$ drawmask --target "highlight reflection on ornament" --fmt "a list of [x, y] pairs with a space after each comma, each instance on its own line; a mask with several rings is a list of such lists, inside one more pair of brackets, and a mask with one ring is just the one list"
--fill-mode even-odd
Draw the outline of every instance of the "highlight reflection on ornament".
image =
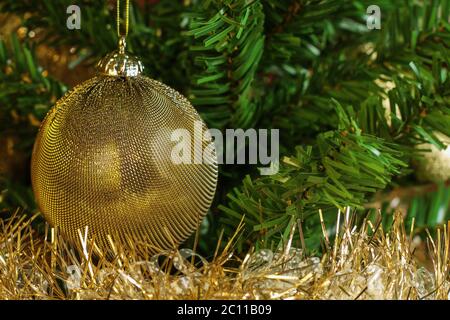
[[[170, 132], [182, 128], [192, 131], [196, 121], [202, 120], [186, 98], [168, 86], [141, 75], [142, 65], [137, 59], [126, 54], [123, 41], [120, 50], [109, 55], [99, 63], [100, 74], [76, 87], [59, 100], [45, 118], [36, 140], [32, 157], [32, 183], [38, 206], [48, 221], [70, 239], [78, 238], [78, 230], [84, 230], [88, 225], [90, 236], [95, 235], [98, 246], [108, 247], [107, 234], [118, 235], [148, 242], [161, 249], [166, 249], [185, 240], [198, 226], [212, 202], [217, 182], [217, 160], [214, 152], [209, 155], [210, 159], [201, 164], [174, 164], [169, 157], [174, 143], [170, 138]], [[203, 139], [203, 149], [211, 144], [211, 140]], [[203, 123], [203, 131], [208, 130]]]

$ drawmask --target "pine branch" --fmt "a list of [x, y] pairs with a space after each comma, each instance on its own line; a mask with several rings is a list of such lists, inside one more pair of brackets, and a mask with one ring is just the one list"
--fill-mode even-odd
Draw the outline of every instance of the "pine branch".
[[[224, 221], [230, 225], [235, 218], [245, 216], [248, 234], [268, 246], [269, 240], [279, 239], [293, 216], [317, 224], [317, 219], [312, 218], [319, 207], [325, 210], [335, 207], [341, 209], [346, 206], [361, 207], [375, 191], [384, 189], [392, 179], [407, 172], [405, 163], [420, 152], [413, 147], [424, 142], [429, 142], [440, 148], [445, 146], [433, 133], [439, 131], [448, 135], [450, 129], [449, 106], [448, 47], [449, 29], [444, 1], [436, 1], [418, 11], [422, 16], [417, 18], [417, 7], [408, 3], [395, 7], [385, 5], [385, 15], [398, 18], [386, 20], [383, 31], [376, 33], [363, 33], [362, 39], [355, 40], [351, 34], [346, 46], [339, 44], [337, 50], [329, 50], [313, 61], [311, 72], [306, 72], [300, 87], [303, 91], [298, 103], [292, 102], [292, 107], [270, 110], [281, 111], [270, 119], [295, 119], [299, 122], [306, 122], [305, 126], [294, 125], [287, 135], [300, 137], [296, 144], [304, 144], [301, 140], [307, 135], [314, 146], [308, 149], [297, 147], [297, 157], [290, 157], [283, 163], [280, 175], [252, 180], [248, 178], [232, 193], [227, 207], [221, 206], [225, 213]], [[354, 134], [349, 128], [349, 123], [359, 134], [357, 141], [363, 137], [368, 139], [367, 150], [361, 149], [330, 148], [330, 136], [344, 144], [343, 132]], [[360, 167], [362, 163], [379, 168], [379, 172], [373, 172], [373, 176], [360, 178], [352, 169]], [[419, 26], [411, 29], [418, 34], [414, 46], [408, 41], [414, 38], [405, 34], [413, 32], [403, 26], [411, 24], [411, 23], [426, 24], [422, 32]], [[359, 158], [358, 162], [347, 162], [343, 159], [355, 159], [366, 154], [373, 146], [376, 150], [383, 149], [379, 157]], [[339, 104], [354, 106], [349, 120], [339, 114]], [[392, 81], [396, 86], [388, 91], [376, 81], [380, 79]], [[330, 151], [342, 161], [329, 165], [330, 155], [322, 151]], [[433, 209], [430, 219], [419, 217], [425, 221], [436, 221], [437, 210]], [[384, 101], [388, 95], [390, 108], [388, 117]], [[439, 206], [446, 206], [445, 197], [438, 197]], [[371, 51], [364, 47], [364, 43], [375, 43]], [[331, 111], [338, 106], [338, 117], [334, 118]], [[281, 73], [279, 81], [287, 82], [285, 74]], [[327, 127], [334, 129], [325, 134], [320, 132]], [[348, 141], [344, 141], [347, 146], [353, 145]], [[371, 140], [375, 135], [380, 140]], [[333, 104], [332, 98], [340, 102]], [[441, 16], [431, 12], [441, 12]], [[398, 36], [401, 30], [404, 36]], [[316, 132], [310, 133], [316, 127]]]
[[60, 97], [66, 89], [63, 84], [47, 76], [47, 72], [40, 67], [35, 57], [34, 52], [28, 44], [20, 43], [16, 35], [12, 34], [7, 42], [0, 39], [0, 168], [0, 208], [34, 208], [34, 202], [30, 186], [26, 183], [28, 174], [28, 159], [31, 154], [32, 147], [40, 122], [56, 99]]
[[[253, 87], [259, 62], [262, 56], [264, 40], [263, 29], [264, 17], [260, 1], [247, 2], [247, 1], [233, 1], [233, 6], [224, 6], [219, 9], [214, 8], [200, 12], [191, 20], [190, 31], [186, 34], [194, 37], [191, 50], [194, 54], [195, 63], [199, 66], [191, 94], [194, 105], [201, 106], [207, 121], [214, 127], [220, 128], [229, 123], [237, 127], [247, 127], [254, 124], [254, 115], [257, 110]], [[221, 6], [219, 1], [216, 6]]]
[[236, 189], [229, 196], [230, 201], [228, 207], [220, 206], [226, 215], [224, 222], [231, 226], [235, 224], [236, 220], [244, 218], [247, 235], [253, 240], [276, 239], [288, 226], [291, 221], [291, 217], [308, 221], [313, 216], [317, 215], [317, 210], [337, 208], [341, 210], [348, 206], [356, 208], [362, 208], [367, 195], [386, 187], [394, 175], [398, 175], [406, 165], [401, 159], [403, 154], [396, 146], [374, 136], [363, 134], [352, 116], [351, 107], [346, 111], [335, 101], [339, 120], [339, 129], [318, 135], [315, 147], [297, 147], [295, 156], [284, 157], [279, 174], [272, 176], [262, 177], [252, 181], [248, 176], [240, 189]]

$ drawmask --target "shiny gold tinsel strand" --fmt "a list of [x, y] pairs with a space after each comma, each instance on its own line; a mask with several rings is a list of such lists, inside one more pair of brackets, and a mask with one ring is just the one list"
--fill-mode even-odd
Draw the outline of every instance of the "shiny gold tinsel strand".
[[[448, 225], [436, 230], [437, 237], [427, 239], [431, 264], [429, 268], [421, 267], [414, 257], [413, 248], [416, 242], [404, 228], [400, 212], [396, 215], [391, 229], [387, 232], [377, 223], [366, 221], [358, 228], [353, 225], [349, 210], [338, 215], [337, 235], [322, 257], [306, 257], [301, 249], [292, 247], [293, 241], [288, 241], [286, 246], [277, 251], [262, 249], [256, 253], [250, 252], [241, 260], [232, 254], [234, 239], [230, 239], [223, 250], [218, 250], [211, 262], [189, 249], [167, 250], [153, 256], [141, 256], [132, 247], [126, 248], [109, 237], [115, 254], [114, 259], [98, 256], [93, 260], [93, 241], [86, 238], [87, 230], [79, 232], [80, 240], [75, 249], [54, 230], [50, 239], [38, 237], [31, 226], [32, 219], [17, 215], [2, 221], [0, 227], [0, 298], [5, 299], [238, 299], [448, 299], [450, 290], [449, 261], [450, 238]], [[292, 230], [290, 237], [301, 230]]]

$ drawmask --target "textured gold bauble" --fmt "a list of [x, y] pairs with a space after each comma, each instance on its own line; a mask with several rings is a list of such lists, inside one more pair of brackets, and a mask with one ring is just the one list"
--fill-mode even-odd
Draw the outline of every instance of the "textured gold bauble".
[[[217, 163], [215, 151], [204, 154], [210, 158], [200, 164], [175, 164], [170, 157], [174, 144], [170, 134], [177, 129], [187, 130], [193, 136], [195, 122], [202, 124], [203, 133], [207, 130], [199, 115], [185, 97], [166, 85], [141, 75], [142, 65], [137, 59], [126, 54], [122, 49], [105, 57], [100, 64], [100, 74], [77, 86], [60, 99], [47, 115], [42, 124], [33, 149], [31, 172], [33, 189], [39, 208], [48, 221], [70, 239], [79, 239], [78, 230], [84, 231], [87, 225], [89, 237], [95, 236], [98, 247], [108, 247], [108, 235], [118, 235], [125, 241], [132, 239], [143, 241], [157, 248], [166, 249], [185, 240], [198, 226], [210, 207], [217, 185]], [[202, 147], [211, 146], [211, 139], [203, 139]]]

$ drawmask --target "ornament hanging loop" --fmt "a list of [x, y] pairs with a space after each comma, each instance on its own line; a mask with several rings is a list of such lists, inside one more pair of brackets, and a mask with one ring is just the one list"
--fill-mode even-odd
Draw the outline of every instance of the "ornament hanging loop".
[[124, 38], [128, 35], [129, 23], [129, 4], [130, 0], [126, 0], [125, 9], [125, 16], [124, 20], [125, 26], [125, 32], [126, 33], [122, 34], [121, 29], [121, 15], [120, 4], [121, 0], [117, 0], [117, 7], [116, 5], [117, 17], [116, 22], [117, 34], [120, 40], [118, 41], [120, 41], [122, 37]]
[[125, 36], [120, 36], [119, 41], [119, 53], [121, 54], [125, 54], [126, 44], [126, 40]]
[[129, 19], [129, 4], [130, 0], [126, 0], [125, 17], [125, 33], [121, 34], [121, 19], [120, 4], [121, 0], [117, 0], [117, 32], [119, 40], [118, 46], [118, 50], [107, 55], [97, 64], [97, 68], [101, 74], [109, 76], [122, 77], [134, 77], [140, 75], [144, 69], [142, 62], [138, 58], [128, 54], [125, 52], [126, 46], [126, 37], [128, 33]]

